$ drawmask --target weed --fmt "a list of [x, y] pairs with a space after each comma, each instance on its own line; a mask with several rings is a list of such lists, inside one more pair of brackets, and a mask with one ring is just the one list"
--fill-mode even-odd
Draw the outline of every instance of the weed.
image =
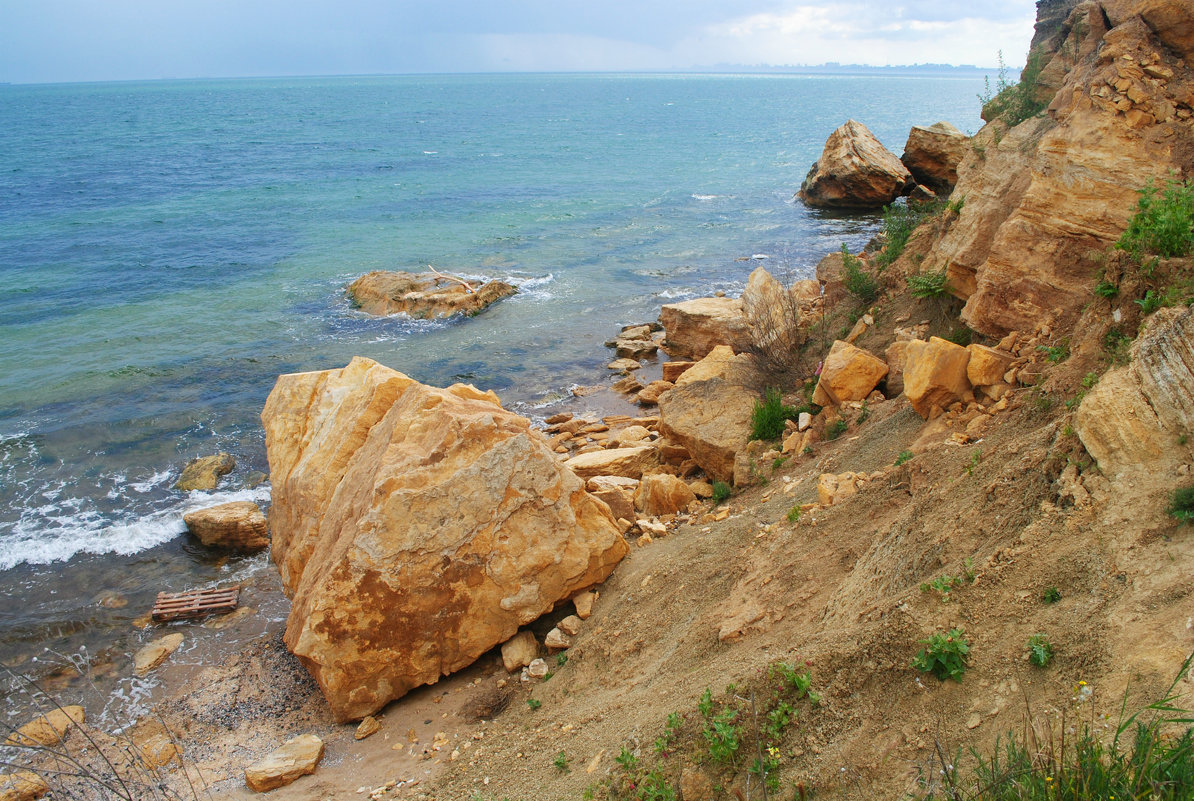
[[1098, 374], [1094, 372], [1089, 372], [1082, 380], [1082, 386], [1087, 389], [1092, 388], [1097, 383], [1099, 378]]
[[950, 291], [946, 269], [935, 272], [925, 272], [908, 276], [907, 283], [911, 294], [918, 299], [926, 299], [943, 297]]
[[946, 205], [946, 211], [949, 212], [960, 215], [964, 207], [966, 198], [965, 195], [961, 195], [955, 200], [948, 201]]
[[665, 775], [658, 769], [654, 769], [646, 775], [636, 789], [637, 797], [640, 801], [676, 801], [676, 794], [674, 790], [668, 783]]
[[788, 701], [780, 701], [767, 715], [767, 721], [765, 725], [765, 732], [771, 740], [779, 740], [784, 730], [796, 720], [797, 712]]
[[841, 249], [843, 260], [843, 282], [847, 290], [865, 304], [873, 303], [878, 297], [879, 293], [879, 285], [876, 279], [865, 268], [861, 259], [849, 253], [847, 246], [843, 242]]
[[[1067, 400], [1064, 404], [1067, 410], [1072, 410], [1079, 406], [1084, 398], [1085, 392], [1079, 391], [1074, 397]], [[1073, 433], [1071, 428], [1071, 432], [1065, 435], [1068, 436]]]
[[802, 512], [800, 505], [795, 505], [788, 511], [787, 516], [788, 522], [794, 524], [798, 522], [801, 516]]
[[738, 716], [737, 710], [727, 708], [709, 721], [702, 733], [707, 745], [710, 756], [715, 762], [732, 765], [736, 764], [737, 753], [741, 745], [741, 734], [736, 723]]
[[794, 664], [787, 662], [776, 662], [769, 666], [768, 673], [771, 678], [778, 678], [783, 689], [794, 694], [797, 699], [814, 695], [810, 692], [811, 684], [811, 674], [807, 671], [800, 671]]
[[1124, 233], [1115, 246], [1130, 253], [1139, 263], [1147, 253], [1163, 257], [1182, 257], [1194, 252], [1194, 184], [1168, 179], [1160, 193], [1151, 179], [1140, 192], [1136, 212]]
[[778, 749], [770, 746], [761, 757], [756, 758], [748, 770], [759, 777], [764, 783], [769, 791], [773, 793], [779, 790], [780, 783], [778, 772], [780, 766]]
[[[657, 753], [663, 756], [667, 756], [682, 726], [683, 721], [678, 712], [672, 712], [669, 715], [665, 724], [665, 730], [663, 735], [656, 739], [654, 746]], [[709, 695], [710, 713], [711, 715], [711, 692]]]
[[966, 670], [970, 651], [970, 646], [961, 629], [955, 628], [945, 633], [936, 633], [920, 643], [928, 647], [921, 650], [912, 661], [912, 667], [923, 672], [930, 672], [941, 681], [950, 678], [960, 682]]
[[752, 422], [751, 439], [768, 441], [776, 439], [783, 433], [786, 420], [795, 418], [798, 413], [796, 409], [783, 403], [781, 394], [779, 389], [773, 387], [766, 389], [763, 402], [755, 401], [752, 412]]
[[1118, 293], [1118, 287], [1104, 278], [1094, 287], [1094, 293], [1106, 299], [1113, 299]]
[[698, 710], [702, 716], [707, 720], [711, 718], [713, 709], [713, 703], [711, 689], [707, 687], [698, 701]]
[[731, 488], [726, 482], [720, 481], [715, 481], [712, 486], [712, 499], [715, 504], [719, 504], [729, 499], [731, 495]]
[[[883, 222], [886, 246], [876, 259], [879, 269], [882, 270], [897, 260], [902, 254], [913, 231], [933, 209], [931, 205], [925, 206], [893, 203], [883, 209]], [[913, 281], [909, 279], [909, 286]]]
[[537, 710], [542, 706], [542, 702], [538, 699], [534, 698], [529, 698], [526, 702], [527, 705], [532, 711]]
[[564, 751], [559, 751], [552, 763], [559, 773], [570, 773], [570, 759]]
[[1056, 586], [1051, 586], [1042, 593], [1042, 602], [1046, 604], [1052, 604], [1057, 602], [1061, 599], [1062, 595]]
[[815, 452], [812, 447], [807, 445], [803, 448], [802, 453], [804, 455], [811, 455]]
[[1054, 401], [1052, 397], [1046, 390], [1038, 388], [1033, 392], [1032, 397], [1033, 407], [1036, 412], [1043, 414], [1049, 412], [1052, 408]]
[[965, 347], [971, 344], [973, 339], [973, 331], [964, 325], [955, 327], [945, 335], [944, 339], [960, 346]]
[[963, 577], [966, 583], [971, 584], [976, 580], [977, 573], [973, 561], [972, 557], [966, 557], [963, 561]]
[[925, 593], [932, 591], [937, 592], [942, 602], [947, 602], [950, 598], [950, 592], [956, 586], [962, 584], [962, 579], [952, 576], [946, 575], [942, 575], [928, 582], [924, 582], [920, 584], [920, 590]]
[[568, 657], [566, 653], [560, 653], [556, 655], [556, 660], [557, 666], [563, 667], [568, 661]]
[[790, 457], [786, 456], [782, 456], [774, 459], [771, 467], [773, 473], [781, 469], [786, 463]]
[[1117, 365], [1126, 364], [1130, 356], [1131, 337], [1120, 329], [1113, 327], [1104, 335], [1103, 346], [1112, 364]]
[[1028, 641], [1029, 655], [1029, 660], [1032, 665], [1039, 667], [1046, 667], [1053, 658], [1053, 647], [1048, 638], [1047, 635], [1038, 633], [1031, 636]]
[[1174, 518], [1185, 523], [1194, 524], [1194, 486], [1188, 486], [1174, 491], [1167, 513]]
[[909, 450], [903, 450], [897, 457], [893, 465], [897, 467], [906, 463], [912, 459], [915, 455]]
[[625, 772], [630, 772], [634, 771], [638, 764], [639, 760], [629, 749], [623, 746], [620, 753], [615, 759]]
[[1068, 340], [1063, 340], [1056, 346], [1038, 346], [1037, 349], [1046, 354], [1046, 359], [1052, 363], [1059, 363], [1064, 361], [1070, 357], [1070, 344]]
[[845, 420], [839, 419], [826, 426], [826, 440], [834, 440], [847, 431], [848, 425]]
[[982, 451], [976, 448], [972, 453], [969, 463], [964, 468], [968, 476], [973, 476], [974, 470], [978, 467], [982, 460]]
[[1143, 315], [1147, 316], [1153, 313], [1159, 309], [1164, 305], [1164, 297], [1153, 289], [1148, 289], [1143, 298], [1134, 301], [1141, 309]]
[[1018, 84], [1008, 81], [1007, 70], [1000, 51], [998, 60], [999, 68], [996, 90], [993, 97], [989, 82], [984, 78], [985, 92], [979, 97], [982, 104], [982, 119], [989, 121], [1001, 119], [1010, 129], [1041, 112], [1047, 103], [1037, 98], [1037, 84], [1046, 59], [1038, 52], [1030, 53]]

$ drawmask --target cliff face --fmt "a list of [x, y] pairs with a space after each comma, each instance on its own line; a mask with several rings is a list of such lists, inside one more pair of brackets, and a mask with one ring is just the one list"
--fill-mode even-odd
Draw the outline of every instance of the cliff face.
[[1063, 328], [1073, 324], [1098, 280], [1103, 253], [1119, 238], [1134, 210], [1139, 191], [1150, 180], [1158, 184], [1175, 172], [1180, 178], [1194, 170], [1194, 8], [1182, 0], [1107, 0], [1100, 2], [1042, 3], [1033, 57], [1040, 74], [1024, 73], [1037, 99], [1048, 102], [1045, 112], [1019, 122], [1008, 114], [989, 123], [974, 138], [972, 153], [962, 162], [952, 200], [965, 202], [957, 220], [942, 234], [924, 261], [924, 270], [947, 270], [954, 293], [967, 302], [961, 316], [970, 327], [992, 337], [1045, 324]]

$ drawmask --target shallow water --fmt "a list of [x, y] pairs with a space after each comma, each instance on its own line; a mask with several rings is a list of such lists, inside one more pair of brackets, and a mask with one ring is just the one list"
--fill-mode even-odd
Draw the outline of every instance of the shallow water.
[[[343, 366], [354, 355], [368, 356], [428, 383], [470, 382], [497, 392], [508, 406], [533, 416], [569, 395], [570, 386], [604, 381], [605, 340], [620, 325], [654, 319], [662, 303], [724, 291], [735, 295], [758, 263], [787, 278], [809, 277], [818, 258], [845, 243], [856, 250], [875, 232], [876, 218], [810, 211], [792, 197], [831, 130], [850, 116], [864, 121], [897, 154], [911, 125], [947, 120], [976, 131], [981, 79], [850, 76], [513, 75], [165, 82], [0, 88], [0, 340], [0, 662], [27, 666], [40, 649], [133, 648], [130, 621], [146, 611], [155, 592], [251, 578], [267, 569], [265, 558], [220, 560], [188, 542], [180, 517], [186, 509], [230, 499], [268, 500], [268, 487], [243, 489], [248, 472], [266, 469], [259, 413], [277, 373]], [[351, 309], [342, 294], [346, 282], [369, 269], [420, 269], [427, 265], [471, 276], [507, 278], [523, 290], [474, 319], [444, 324], [370, 318]], [[178, 493], [170, 488], [186, 460], [220, 450], [235, 454], [239, 467], [218, 493]]]

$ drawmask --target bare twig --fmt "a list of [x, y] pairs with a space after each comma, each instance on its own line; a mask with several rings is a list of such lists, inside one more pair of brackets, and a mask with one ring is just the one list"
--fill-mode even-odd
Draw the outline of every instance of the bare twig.
[[476, 293], [475, 291], [470, 283], [462, 279], [444, 274], [435, 269], [432, 265], [428, 265], [428, 269], [437, 276], [443, 279], [460, 284], [470, 294]]

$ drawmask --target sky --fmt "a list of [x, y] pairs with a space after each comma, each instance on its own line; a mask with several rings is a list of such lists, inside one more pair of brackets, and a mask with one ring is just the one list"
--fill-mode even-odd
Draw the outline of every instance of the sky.
[[15, 83], [94, 81], [175, 78], [457, 72], [690, 70], [721, 65], [815, 65], [830, 62], [887, 65], [930, 63], [995, 65], [1000, 51], [1008, 65], [1022, 65], [1032, 33], [1034, 0], [592, 0], [162, 0], [0, 0], [0, 81]]

